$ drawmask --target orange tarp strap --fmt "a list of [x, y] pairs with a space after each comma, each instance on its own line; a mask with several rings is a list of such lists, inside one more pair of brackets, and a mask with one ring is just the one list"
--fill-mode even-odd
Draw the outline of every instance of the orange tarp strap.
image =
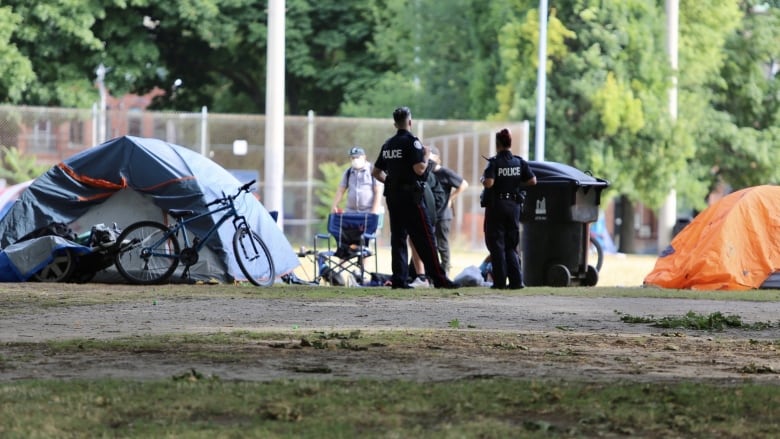
[[127, 183], [124, 177], [122, 177], [122, 183], [118, 184], [105, 180], [93, 178], [88, 176], [79, 174], [63, 162], [61, 162], [57, 166], [74, 179], [93, 187], [109, 189], [115, 191], [117, 191], [127, 187]]
[[107, 189], [111, 192], [98, 194], [90, 197], [79, 197], [79, 201], [89, 201], [106, 198], [110, 197], [113, 193], [126, 187], [127, 187], [127, 183], [124, 177], [122, 177], [122, 184], [117, 184], [106, 180], [93, 178], [85, 175], [81, 175], [63, 162], [60, 162], [57, 166], [67, 174], [77, 181], [93, 187]]
[[[75, 180], [88, 185], [92, 187], [108, 189], [110, 192], [99, 194], [89, 197], [78, 197], [82, 201], [88, 201], [110, 197], [115, 192], [127, 187], [127, 181], [123, 176], [121, 184], [114, 183], [106, 180], [91, 177], [79, 174], [74, 170], [63, 162], [57, 166]], [[140, 189], [143, 191], [149, 191], [180, 181], [196, 179], [196, 176], [186, 176], [165, 181], [150, 187]]]

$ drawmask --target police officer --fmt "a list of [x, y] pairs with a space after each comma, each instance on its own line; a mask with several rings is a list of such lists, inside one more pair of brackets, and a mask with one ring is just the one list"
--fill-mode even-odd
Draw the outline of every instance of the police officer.
[[490, 159], [482, 177], [485, 213], [484, 228], [486, 244], [492, 261], [493, 289], [507, 289], [507, 278], [510, 290], [524, 288], [518, 252], [519, 238], [519, 222], [523, 199], [522, 186], [536, 185], [536, 178], [527, 162], [519, 156], [514, 156], [511, 151], [511, 134], [507, 129], [503, 129], [495, 135], [497, 151], [496, 156]]
[[392, 265], [392, 288], [410, 288], [408, 281], [408, 258], [407, 236], [409, 237], [423, 262], [426, 274], [431, 278], [436, 288], [457, 288], [456, 284], [449, 280], [441, 267], [436, 248], [436, 241], [433, 231], [433, 219], [429, 216], [424, 195], [426, 171], [429, 161], [430, 151], [411, 133], [412, 121], [411, 110], [406, 107], [399, 107], [393, 112], [394, 124], [398, 132], [385, 142], [374, 165], [373, 176], [385, 184], [384, 191], [389, 218], [391, 235]]

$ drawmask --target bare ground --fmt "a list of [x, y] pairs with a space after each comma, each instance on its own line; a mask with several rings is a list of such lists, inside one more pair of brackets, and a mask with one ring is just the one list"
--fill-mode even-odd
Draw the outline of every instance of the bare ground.
[[[732, 301], [633, 298], [588, 298], [549, 296], [492, 296], [404, 300], [377, 298], [331, 300], [181, 297], [90, 305], [64, 305], [46, 307], [30, 303], [14, 303], [0, 313], [0, 381], [34, 378], [100, 378], [163, 379], [192, 370], [226, 379], [263, 380], [282, 378], [347, 378], [408, 379], [422, 381], [498, 376], [538, 379], [560, 379], [658, 381], [703, 380], [727, 384], [747, 380], [778, 384], [780, 361], [778, 354], [780, 303]], [[280, 333], [279, 339], [237, 344], [176, 344], [160, 349], [55, 351], [45, 342], [72, 339], [104, 340], [149, 335], [233, 332], [241, 330]], [[739, 316], [744, 324], [773, 323], [763, 330], [729, 329], [721, 331], [672, 330], [621, 321], [621, 316], [680, 316], [690, 311], [706, 315], [717, 312]], [[301, 340], [316, 332], [346, 334], [359, 329], [362, 335], [394, 330], [407, 334], [402, 340], [356, 347], [361, 341], [342, 342], [334, 338], [317, 347]], [[111, 290], [114, 286], [96, 284], [69, 287]], [[36, 284], [19, 284], [18, 288], [32, 290]]]

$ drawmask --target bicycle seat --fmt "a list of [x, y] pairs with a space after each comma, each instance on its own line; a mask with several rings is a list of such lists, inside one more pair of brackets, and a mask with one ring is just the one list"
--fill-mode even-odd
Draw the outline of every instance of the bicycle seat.
[[192, 210], [174, 209], [170, 209], [169, 211], [168, 209], [168, 214], [172, 217], [177, 219], [186, 218], [184, 217], [192, 216], [195, 212]]

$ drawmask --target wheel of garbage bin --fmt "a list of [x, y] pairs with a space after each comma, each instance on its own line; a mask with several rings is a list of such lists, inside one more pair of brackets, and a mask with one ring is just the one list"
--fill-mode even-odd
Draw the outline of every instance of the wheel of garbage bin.
[[69, 249], [62, 249], [54, 254], [52, 261], [32, 276], [34, 280], [41, 282], [66, 282], [74, 271], [76, 263], [74, 254]]
[[598, 282], [598, 272], [597, 268], [588, 264], [583, 282], [583, 286], [595, 286]]
[[546, 280], [547, 285], [557, 287], [567, 287], [571, 285], [571, 274], [569, 270], [565, 265], [559, 264], [555, 264], [548, 267], [546, 273]]

